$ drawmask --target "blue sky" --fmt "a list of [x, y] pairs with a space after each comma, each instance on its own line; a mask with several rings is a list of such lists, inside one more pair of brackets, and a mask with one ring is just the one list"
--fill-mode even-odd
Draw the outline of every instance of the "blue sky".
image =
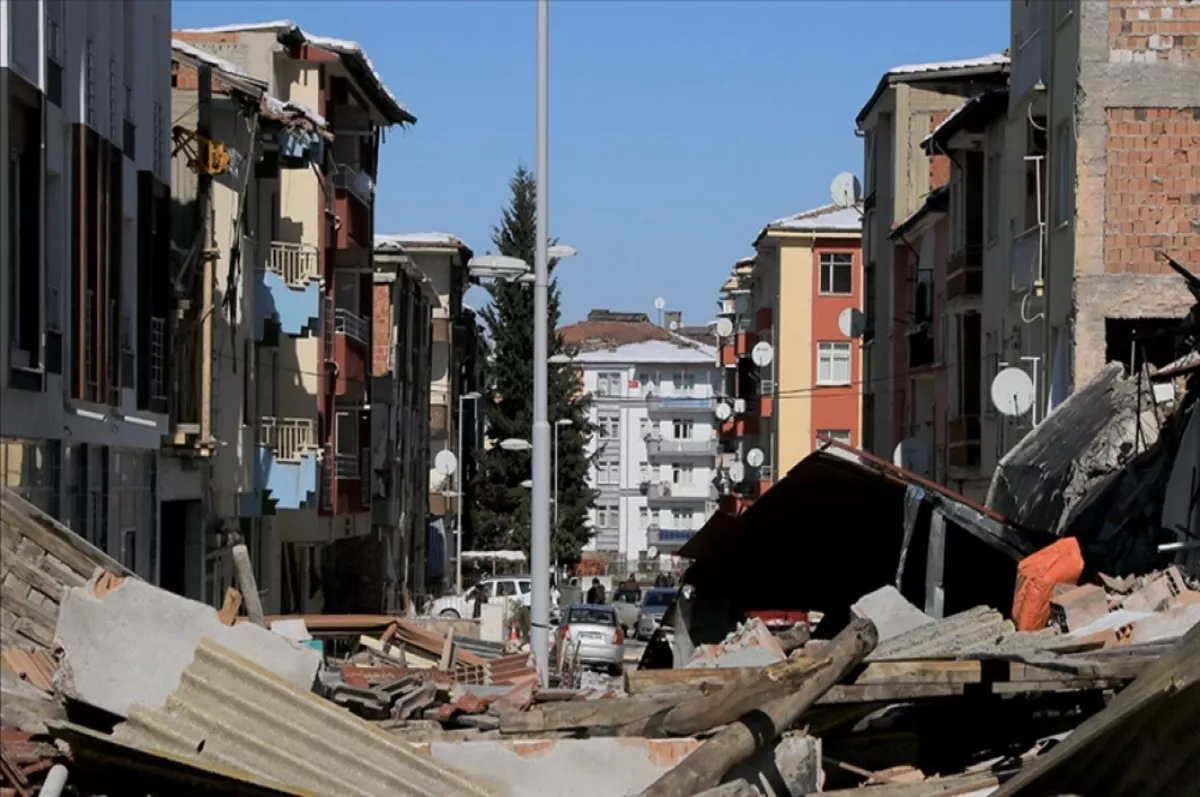
[[[560, 267], [564, 322], [578, 320], [592, 307], [653, 312], [656, 295], [695, 325], [712, 320], [718, 286], [766, 221], [828, 202], [828, 184], [837, 171], [862, 171], [862, 143], [853, 135], [854, 118], [884, 71], [895, 64], [955, 59], [1000, 51], [1008, 45], [1008, 3], [1004, 0], [861, 1], [557, 0], [551, 3], [550, 233], [581, 252]], [[354, 40], [363, 45], [388, 84], [420, 120], [412, 130], [391, 133], [383, 150], [377, 209], [378, 232], [455, 232], [481, 253], [490, 247], [490, 231], [507, 199], [507, 180], [520, 162], [533, 167], [535, 120], [535, 4], [530, 0], [256, 1], [174, 0], [175, 28], [290, 19], [315, 34]], [[475, 290], [467, 301], [483, 302]]]

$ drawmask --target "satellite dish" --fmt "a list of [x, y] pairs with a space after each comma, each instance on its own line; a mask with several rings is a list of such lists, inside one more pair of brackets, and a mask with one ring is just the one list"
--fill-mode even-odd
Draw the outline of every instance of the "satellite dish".
[[731, 336], [733, 329], [733, 324], [731, 320], [725, 317], [719, 317], [715, 323], [715, 330], [718, 337], [725, 338]]
[[730, 418], [732, 414], [732, 409], [728, 403], [722, 402], [718, 402], [715, 408], [715, 415], [719, 420], [724, 421]]
[[655, 309], [659, 310], [663, 310], [666, 304], [666, 300], [662, 297], [657, 297], [654, 301], [654, 305]]
[[670, 330], [674, 331], [679, 328], [679, 322], [672, 320], [669, 324]]
[[893, 464], [904, 469], [916, 474], [926, 476], [930, 475], [929, 470], [929, 448], [923, 439], [915, 438], [906, 438], [897, 445], [893, 453]]
[[729, 468], [729, 476], [732, 482], [737, 483], [744, 481], [745, 477], [745, 466], [740, 462], [733, 462]]
[[758, 448], [751, 448], [746, 455], [746, 461], [751, 467], [758, 468], [763, 464], [764, 458], [764, 454], [762, 450]]
[[866, 326], [866, 316], [857, 308], [852, 307], [844, 309], [839, 315], [838, 320], [838, 327], [841, 333], [848, 338], [854, 339], [859, 338], [864, 334]]
[[451, 451], [447, 450], [443, 450], [438, 452], [434, 459], [434, 465], [436, 470], [440, 473], [446, 476], [452, 475], [457, 469], [457, 459]]
[[651, 559], [657, 559], [659, 555], [659, 551], [657, 546], [650, 545], [646, 551], [647, 557]]
[[854, 207], [861, 199], [861, 185], [855, 174], [848, 172], [843, 172], [834, 177], [831, 186], [831, 198], [834, 204], [841, 208]]
[[1001, 414], [1011, 417], [1021, 416], [1030, 410], [1034, 401], [1034, 387], [1031, 377], [1024, 369], [1017, 367], [1008, 367], [998, 372], [991, 385], [991, 396], [993, 404]]
[[770, 365], [773, 360], [773, 348], [770, 343], [763, 341], [759, 341], [753, 348], [751, 354], [752, 361], [758, 366], [763, 367]]

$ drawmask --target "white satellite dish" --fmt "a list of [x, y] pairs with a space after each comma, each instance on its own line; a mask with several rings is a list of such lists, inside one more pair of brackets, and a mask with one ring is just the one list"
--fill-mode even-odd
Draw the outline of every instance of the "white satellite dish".
[[1007, 367], [1000, 371], [993, 380], [990, 391], [993, 404], [1001, 414], [1012, 417], [1023, 415], [1031, 409], [1034, 401], [1034, 387], [1031, 377], [1024, 369], [1017, 367]]
[[855, 174], [848, 172], [844, 172], [835, 176], [831, 184], [831, 198], [834, 204], [841, 208], [854, 207], [861, 199], [861, 185]]
[[840, 332], [848, 338], [855, 339], [860, 337], [864, 334], [866, 326], [866, 316], [857, 308], [852, 307], [844, 309], [839, 315], [838, 320], [838, 327]]
[[764, 458], [764, 452], [758, 448], [751, 448], [746, 455], [746, 461], [751, 467], [758, 468], [763, 464]]
[[678, 321], [673, 320], [669, 323], [669, 327], [671, 331], [676, 331], [679, 327]]
[[666, 302], [665, 298], [661, 297], [657, 297], [654, 301], [654, 305], [655, 309], [659, 310], [663, 310], [665, 308]]
[[729, 318], [721, 317], [715, 321], [715, 330], [718, 337], [725, 338], [731, 336], [733, 329], [733, 323]]
[[763, 341], [759, 341], [753, 348], [751, 354], [752, 361], [758, 366], [763, 367], [770, 365], [773, 360], [773, 347], [769, 342]]
[[931, 475], [929, 467], [930, 463], [929, 448], [923, 439], [915, 438], [906, 438], [897, 445], [893, 453], [893, 464], [918, 475], [927, 476]]
[[732, 414], [732, 409], [728, 403], [722, 402], [718, 402], [714, 410], [716, 416], [720, 421], [724, 421], [730, 418]]
[[732, 482], [737, 483], [741, 483], [745, 478], [745, 466], [740, 462], [733, 462], [729, 468], [729, 476]]
[[649, 559], [657, 559], [659, 555], [659, 551], [657, 547], [652, 545], [646, 550], [646, 554]]
[[438, 452], [434, 459], [434, 465], [436, 470], [440, 473], [446, 476], [452, 475], [457, 469], [457, 458], [450, 450], [443, 450]]

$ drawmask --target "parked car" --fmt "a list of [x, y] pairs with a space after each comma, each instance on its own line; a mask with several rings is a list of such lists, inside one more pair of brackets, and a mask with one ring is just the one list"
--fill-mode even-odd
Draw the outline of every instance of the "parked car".
[[660, 623], [666, 611], [678, 596], [678, 588], [653, 588], [646, 591], [639, 609], [636, 624], [636, 638], [647, 640], [652, 636]]
[[[479, 586], [484, 590], [485, 602], [489, 604], [499, 604], [507, 599], [528, 607], [531, 599], [531, 579], [527, 576], [498, 576], [482, 580]], [[473, 590], [468, 590], [466, 594], [446, 596], [436, 599], [431, 606], [430, 615], [447, 618], [469, 618], [473, 617], [474, 601]]]
[[573, 604], [567, 608], [564, 621], [560, 626], [557, 639], [561, 655], [568, 660], [578, 657], [580, 665], [592, 667], [602, 667], [615, 674], [622, 673], [624, 658], [624, 634], [619, 624], [616, 610], [611, 605]]
[[639, 606], [642, 600], [642, 589], [632, 589], [622, 585], [617, 588], [613, 597], [612, 606], [616, 610], [619, 623], [627, 635], [632, 635], [636, 626], [639, 612]]

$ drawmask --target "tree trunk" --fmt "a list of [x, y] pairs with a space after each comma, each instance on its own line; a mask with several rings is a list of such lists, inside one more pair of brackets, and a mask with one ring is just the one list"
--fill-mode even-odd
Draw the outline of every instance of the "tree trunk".
[[677, 766], [667, 772], [642, 793], [639, 797], [689, 797], [717, 785], [725, 774], [735, 766], [771, 744], [800, 718], [820, 697], [841, 680], [873, 650], [878, 640], [878, 634], [872, 622], [856, 617], [843, 631], [822, 649], [817, 659], [819, 669], [803, 682], [794, 693], [771, 701], [748, 713], [703, 744]]

